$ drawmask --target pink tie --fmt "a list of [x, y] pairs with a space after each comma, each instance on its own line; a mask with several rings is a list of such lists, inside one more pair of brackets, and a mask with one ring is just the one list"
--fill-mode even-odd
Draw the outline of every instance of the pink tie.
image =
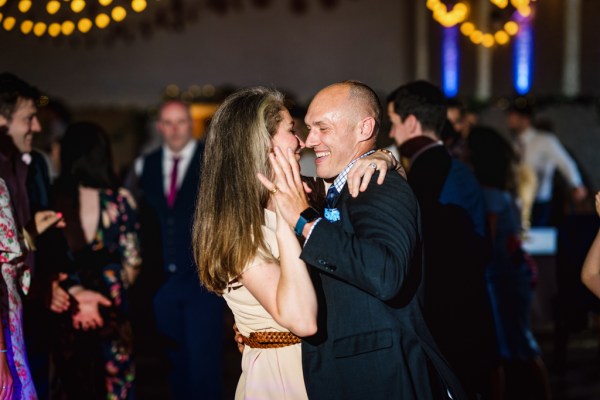
[[171, 172], [171, 176], [168, 196], [167, 197], [167, 204], [169, 208], [173, 207], [175, 202], [177, 191], [178, 166], [180, 159], [179, 157], [173, 157], [173, 164]]

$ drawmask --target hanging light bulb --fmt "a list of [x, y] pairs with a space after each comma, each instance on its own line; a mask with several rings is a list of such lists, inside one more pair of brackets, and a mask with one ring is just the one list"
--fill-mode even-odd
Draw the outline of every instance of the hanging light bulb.
[[52, 37], [56, 37], [60, 34], [61, 30], [61, 26], [60, 24], [55, 22], [55, 23], [50, 24], [48, 27], [48, 34]]
[[13, 29], [16, 23], [16, 19], [15, 18], [10, 16], [10, 17], [5, 18], [3, 22], [3, 26], [6, 31], [9, 31]]
[[31, 0], [20, 0], [18, 4], [18, 8], [21, 13], [25, 13], [29, 11], [32, 5], [32, 4]]
[[21, 24], [20, 28], [22, 33], [26, 35], [28, 34], [32, 31], [33, 27], [33, 22], [30, 20], [24, 20]]
[[131, 5], [131, 6], [134, 11], [139, 13], [140, 12], [144, 11], [147, 6], [147, 4], [146, 0], [132, 0]]
[[482, 42], [483, 34], [481, 31], [477, 30], [476, 30], [470, 34], [469, 37], [472, 42], [476, 44], [480, 44]]
[[36, 22], [33, 28], [34, 35], [41, 37], [46, 31], [47, 26], [46, 25], [44, 22]]
[[511, 0], [511, 3], [515, 8], [520, 9], [518, 8], [529, 6], [530, 0]]
[[426, 5], [427, 8], [431, 10], [433, 10], [435, 6], [439, 3], [439, 0], [427, 0]]
[[529, 6], [525, 6], [517, 9], [517, 11], [522, 17], [526, 18], [530, 16], [531, 12], [531, 8]]
[[85, 8], [86, 4], [84, 0], [72, 0], [71, 3], [71, 8], [73, 12], [78, 13], [82, 11]]
[[78, 30], [83, 33], [86, 33], [92, 28], [93, 24], [91, 20], [87, 18], [82, 18], [82, 19], [78, 21], [77, 26]]
[[468, 8], [466, 4], [462, 3], [458, 3], [454, 6], [453, 10], [453, 14], [454, 12], [457, 16], [457, 18], [461, 20], [460, 22], [465, 19], [468, 13]]
[[56, 0], [51, 0], [53, 1], [49, 1], [46, 6], [46, 11], [51, 15], [56, 14], [59, 10], [61, 6], [61, 5], [60, 1]]
[[110, 18], [107, 14], [103, 13], [99, 14], [98, 14], [95, 19], [95, 23], [98, 28], [103, 29], [110, 23]]
[[482, 38], [482, 45], [487, 48], [488, 48], [492, 47], [495, 43], [494, 36], [488, 33], [486, 34], [484, 34]]
[[111, 4], [113, 0], [98, 0], [100, 4], [100, 5], [105, 6], [107, 6]]
[[502, 30], [498, 31], [494, 34], [495, 41], [500, 45], [504, 45], [508, 43], [510, 39], [509, 35], [504, 31]]
[[509, 21], [504, 25], [504, 29], [509, 35], [513, 36], [517, 34], [519, 30], [519, 27], [517, 23], [513, 21]]
[[508, 5], [508, 0], [492, 0], [490, 1], [498, 7], [502, 9], [506, 8]]
[[6, 4], [7, 0], [0, 0], [0, 7], [2, 7]]
[[117, 6], [112, 10], [111, 15], [113, 20], [117, 22], [120, 22], [125, 19], [125, 18], [127, 14], [126, 10], [122, 7], [121, 6]]
[[63, 22], [61, 27], [61, 31], [63, 35], [68, 36], [72, 34], [75, 28], [75, 23], [69, 20], [67, 20]]
[[461, 24], [460, 30], [463, 35], [468, 36], [475, 31], [475, 27], [473, 23], [469, 22], [464, 22], [466, 23]]

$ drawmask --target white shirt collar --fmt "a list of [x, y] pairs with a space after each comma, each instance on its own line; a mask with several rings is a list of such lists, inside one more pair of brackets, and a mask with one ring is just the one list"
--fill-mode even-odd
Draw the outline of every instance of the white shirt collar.
[[179, 153], [175, 153], [165, 144], [163, 144], [163, 151], [166, 157], [170, 160], [175, 157], [180, 157], [180, 159], [190, 159], [193, 155], [197, 144], [196, 140], [193, 139], [189, 141]]
[[521, 143], [528, 143], [535, 135], [535, 129], [532, 127], [527, 127], [520, 136], [520, 139]]

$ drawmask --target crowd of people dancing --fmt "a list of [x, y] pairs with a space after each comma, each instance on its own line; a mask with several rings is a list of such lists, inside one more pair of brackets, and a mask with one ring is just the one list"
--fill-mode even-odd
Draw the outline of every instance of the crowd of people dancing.
[[[241, 354], [241, 373], [235, 393], [235, 399], [550, 399], [548, 376], [529, 322], [537, 267], [521, 243], [528, 227], [549, 224], [552, 177], [556, 168], [569, 180], [574, 201], [582, 201], [588, 194], [577, 166], [554, 135], [535, 128], [532, 108], [515, 106], [506, 111], [511, 138], [473, 121], [461, 103], [445, 98], [437, 86], [425, 81], [409, 82], [391, 91], [383, 106], [377, 94], [365, 83], [349, 80], [328, 85], [314, 96], [303, 119], [292, 118], [282, 92], [264, 86], [240, 89], [225, 99], [212, 118], [204, 141], [194, 139], [189, 105], [173, 98], [160, 105], [155, 123], [163, 144], [135, 160], [125, 180], [115, 175], [109, 135], [95, 122], [70, 123], [58, 141], [54, 164], [32, 146], [33, 136], [43, 130], [37, 117], [41, 92], [11, 73], [1, 73], [0, 82], [0, 399], [134, 399], [136, 395], [136, 331], [132, 325], [130, 292], [144, 271], [157, 270], [161, 276], [146, 307], [169, 361], [169, 396], [174, 399], [221, 399], [223, 395], [222, 358], [223, 338], [234, 335]], [[600, 233], [584, 264], [581, 280], [600, 296]], [[303, 176], [299, 159], [308, 149], [314, 153], [314, 176]], [[387, 117], [390, 123], [391, 148], [376, 148]], [[230, 333], [222, 325], [226, 305], [236, 322]], [[528, 387], [510, 385], [514, 373], [528, 375]], [[596, 210], [600, 216], [600, 194], [596, 196]], [[297, 132], [306, 126], [306, 138]]]

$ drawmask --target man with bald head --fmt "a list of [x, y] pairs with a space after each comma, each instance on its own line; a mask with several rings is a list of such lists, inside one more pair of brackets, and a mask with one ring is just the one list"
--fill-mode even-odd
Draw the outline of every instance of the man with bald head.
[[[191, 229], [195, 207], [204, 145], [193, 138], [191, 117], [187, 105], [179, 101], [169, 101], [160, 106], [156, 127], [163, 140], [163, 146], [144, 158], [142, 165], [136, 165], [141, 190], [142, 236], [145, 252], [162, 249], [160, 256], [145, 255], [150, 264], [160, 258], [165, 278], [154, 298], [154, 310], [158, 329], [167, 338], [169, 358], [171, 362], [170, 385], [172, 399], [220, 399], [222, 374], [221, 363], [221, 353], [223, 314], [223, 300], [201, 288], [192, 254]], [[160, 235], [152, 234], [154, 224], [158, 227]], [[160, 242], [154, 243], [158, 235]]]
[[351, 196], [346, 185], [346, 175], [356, 160], [369, 154], [374, 150], [382, 112], [379, 101], [372, 89], [360, 82], [346, 81], [328, 87], [319, 92], [310, 104], [305, 120], [309, 130], [306, 145], [315, 151], [316, 174], [330, 184], [325, 215], [313, 221], [307, 221], [306, 203], [299, 194], [280, 193], [276, 198], [284, 220], [306, 239], [301, 257], [310, 267], [319, 302], [317, 335], [303, 339], [303, 370], [309, 399], [458, 399], [464, 397], [460, 385], [439, 352], [425, 324], [421, 311], [422, 277], [423, 273], [421, 228], [418, 204], [406, 181], [399, 174], [387, 174], [382, 185], [370, 185], [368, 190], [356, 197]]

